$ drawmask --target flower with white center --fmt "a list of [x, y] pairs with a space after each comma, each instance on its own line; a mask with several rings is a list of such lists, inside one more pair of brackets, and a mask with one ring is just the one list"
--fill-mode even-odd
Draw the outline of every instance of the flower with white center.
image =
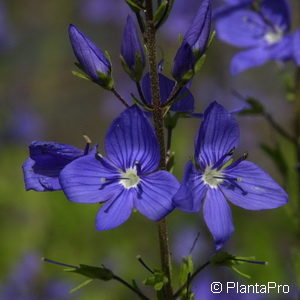
[[277, 208], [287, 203], [287, 195], [283, 189], [266, 173], [252, 162], [246, 161], [247, 154], [232, 162], [231, 157], [239, 142], [239, 128], [231, 113], [214, 101], [205, 111], [203, 120], [195, 141], [195, 165], [190, 161], [186, 164], [183, 181], [173, 200], [175, 205], [181, 210], [194, 213], [199, 211], [203, 206], [203, 211], [204, 219], [215, 240], [217, 250], [221, 249], [234, 230], [230, 208], [227, 202], [227, 200], [238, 206], [251, 210], [257, 210]]
[[234, 75], [251, 68], [260, 66], [271, 60], [284, 62], [292, 59], [298, 65], [300, 65], [300, 41], [297, 37], [299, 30], [294, 33], [290, 33], [291, 23], [291, 16], [288, 1], [284, 0], [268, 0], [256, 1], [246, 0], [234, 2], [228, 1], [228, 3], [222, 6], [215, 11], [214, 16], [216, 20], [216, 30], [218, 38], [232, 45], [246, 49], [236, 54], [231, 61], [231, 73]]
[[179, 184], [176, 178], [168, 172], [158, 170], [160, 156], [158, 143], [153, 128], [144, 114], [138, 106], [134, 105], [127, 109], [114, 121], [109, 129], [105, 140], [106, 158], [99, 154], [85, 156], [74, 161], [64, 168], [60, 175], [60, 182], [67, 197], [70, 201], [82, 203], [95, 203], [104, 202], [96, 217], [96, 229], [101, 230], [111, 229], [119, 226], [129, 218], [134, 208], [151, 220], [158, 221], [164, 217], [174, 209], [172, 198], [178, 189]]

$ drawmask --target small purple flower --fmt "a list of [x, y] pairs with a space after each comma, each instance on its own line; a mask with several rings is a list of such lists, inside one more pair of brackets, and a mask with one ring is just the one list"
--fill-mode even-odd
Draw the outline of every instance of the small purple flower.
[[204, 219], [208, 227], [214, 238], [217, 250], [221, 249], [234, 230], [231, 213], [227, 200], [240, 207], [251, 210], [259, 210], [277, 208], [287, 203], [287, 195], [283, 189], [266, 173], [252, 162], [246, 161], [244, 156], [231, 163], [230, 159], [239, 142], [239, 128], [237, 123], [229, 112], [223, 108], [224, 107], [214, 101], [205, 111], [203, 120], [195, 141], [195, 165], [190, 161], [186, 164], [183, 182], [174, 198], [175, 205], [184, 211], [195, 213], [199, 211], [203, 204], [203, 211]]
[[119, 226], [129, 218], [134, 208], [151, 220], [158, 221], [167, 215], [173, 208], [172, 199], [179, 186], [177, 179], [171, 174], [166, 171], [158, 171], [160, 155], [158, 142], [151, 124], [138, 106], [134, 105], [122, 113], [118, 118], [114, 120], [106, 135], [105, 146], [107, 159], [100, 154], [84, 156], [67, 165], [60, 174], [60, 182], [67, 197], [71, 201], [81, 203], [95, 203], [104, 202], [96, 217], [96, 229], [101, 230], [108, 230]]
[[75, 55], [83, 71], [88, 75], [91, 80], [108, 89], [110, 89], [113, 87], [113, 83], [111, 75], [111, 63], [102, 51], [90, 40], [74, 25], [71, 24], [69, 27], [69, 36], [72, 47]]
[[134, 81], [140, 81], [145, 65], [145, 59], [143, 47], [140, 41], [138, 34], [137, 29], [131, 16], [127, 16], [127, 21], [123, 35], [123, 38], [121, 48], [121, 58], [123, 66], [126, 71]]
[[[61, 170], [68, 164], [74, 160], [88, 153], [88, 145], [84, 151], [82, 150], [70, 145], [53, 142], [39, 141], [35, 141], [30, 144], [29, 149], [30, 157], [25, 162], [22, 167], [23, 169], [24, 179], [26, 190], [45, 191], [54, 191], [61, 190], [61, 186], [58, 179]], [[91, 152], [95, 154], [95, 149]]]
[[[271, 60], [284, 61], [293, 60], [298, 64], [299, 49], [300, 45], [296, 38], [294, 38], [293, 34], [289, 34], [291, 19], [289, 6], [286, 0], [263, 0], [260, 4], [249, 1], [232, 1], [218, 10], [215, 15], [217, 36], [222, 40], [232, 45], [248, 49], [237, 54], [233, 58], [231, 62], [231, 73], [234, 75], [250, 68], [262, 65]], [[298, 45], [293, 47], [296, 43]]]
[[[192, 112], [194, 109], [194, 98], [190, 91], [189, 91], [187, 87], [183, 87], [177, 97], [178, 101], [171, 106], [170, 110], [176, 112]], [[159, 72], [159, 79], [160, 95], [161, 103], [165, 103], [168, 99], [175, 85], [175, 82]], [[146, 101], [149, 105], [152, 102], [150, 76], [148, 72], [143, 78], [142, 83], [142, 91]]]
[[173, 73], [172, 71], [173, 76], [178, 82], [182, 81], [186, 81], [190, 78], [184, 78], [187, 77], [192, 77], [186, 75], [190, 72], [192, 72], [197, 62], [203, 54], [206, 48], [208, 41], [210, 33], [211, 21], [211, 0], [203, 0], [191, 25], [184, 36], [183, 41], [175, 56], [174, 60]]

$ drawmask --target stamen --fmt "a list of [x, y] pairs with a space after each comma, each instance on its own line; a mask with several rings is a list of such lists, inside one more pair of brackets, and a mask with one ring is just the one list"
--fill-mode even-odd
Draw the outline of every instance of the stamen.
[[98, 151], [95, 155], [95, 158], [103, 164], [103, 166], [109, 169], [112, 169], [112, 167], [104, 158]]
[[101, 178], [101, 183], [102, 181], [101, 187], [98, 189], [101, 190], [105, 187], [111, 184], [113, 184], [113, 183], [122, 179], [126, 179], [124, 178], [122, 178], [118, 176], [115, 177], [107, 178], [102, 177], [104, 178]]
[[84, 151], [84, 155], [87, 155], [89, 152], [91, 142], [92, 143], [90, 138], [86, 135], [83, 135], [84, 140], [85, 138], [86, 143]]
[[229, 177], [225, 179], [230, 182], [232, 185], [240, 190], [244, 196], [248, 194], [248, 192], [243, 189], [238, 183], [237, 185], [235, 178], [231, 178]]
[[229, 170], [235, 167], [243, 161], [247, 159], [248, 155], [248, 154], [246, 151], [243, 155], [234, 162], [224, 169]]
[[212, 169], [215, 169], [220, 170], [222, 166], [223, 162], [224, 161], [226, 157], [231, 156], [232, 156], [235, 150], [235, 147], [233, 147], [230, 151], [222, 156], [221, 157], [213, 166]]
[[139, 161], [135, 161], [135, 164], [134, 164], [138, 175], [139, 174], [141, 173], [141, 163]]

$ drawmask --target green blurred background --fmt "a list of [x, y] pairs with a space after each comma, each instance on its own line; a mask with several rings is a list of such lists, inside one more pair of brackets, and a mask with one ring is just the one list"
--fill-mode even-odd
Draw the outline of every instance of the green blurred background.
[[[103, 151], [103, 138], [112, 119], [116, 117], [123, 108], [113, 96], [92, 83], [77, 78], [72, 75], [74, 58], [67, 35], [67, 25], [73, 22], [104, 50], [109, 50], [113, 63], [113, 72], [117, 89], [127, 97], [134, 87], [121, 68], [119, 55], [122, 27], [125, 23], [124, 2], [120, 0], [115, 1], [114, 14], [118, 16], [101, 20], [101, 4], [99, 8], [99, 19], [91, 20], [83, 11], [87, 1], [55, 0], [49, 1], [27, 0], [8, 0], [1, 3], [5, 28], [0, 56], [0, 231], [0, 282], [4, 285], [11, 270], [25, 253], [33, 251], [43, 256], [70, 264], [106, 265], [123, 278], [141, 281], [150, 274], [137, 262], [136, 255], [140, 254], [151, 267], [159, 266], [157, 231], [156, 224], [136, 213], [122, 227], [106, 232], [97, 232], [93, 223], [99, 205], [85, 205], [68, 202], [62, 192], [37, 193], [32, 191], [26, 192], [24, 188], [21, 167], [28, 155], [28, 144], [35, 139], [63, 142], [80, 147], [84, 146], [83, 134], [87, 134]], [[264, 284], [269, 281], [296, 286], [295, 266], [291, 258], [297, 241], [294, 234], [289, 205], [279, 209], [260, 212], [247, 211], [233, 207], [233, 213], [236, 230], [226, 247], [228, 251], [241, 256], [255, 256], [259, 260], [269, 261], [268, 266], [245, 265], [240, 269], [252, 277], [251, 282]], [[197, 111], [202, 111], [209, 102], [216, 100], [229, 109], [239, 106], [241, 102], [231, 94], [235, 90], [246, 96], [253, 96], [261, 99], [275, 118], [288, 130], [292, 128], [293, 103], [286, 101], [281, 76], [282, 68], [274, 63], [244, 73], [236, 77], [228, 75], [230, 59], [237, 50], [216, 40], [209, 50], [207, 62], [198, 77], [194, 80], [192, 90], [195, 96]], [[281, 140], [261, 117], [238, 117], [241, 127], [241, 144], [237, 155], [246, 151], [250, 154], [249, 159], [257, 163], [270, 173], [278, 182], [283, 183], [283, 178], [260, 147], [262, 143], [272, 145]], [[175, 210], [168, 219], [172, 244], [187, 225], [201, 231], [199, 263], [206, 261], [213, 252], [213, 242], [200, 217]], [[173, 149], [176, 153], [175, 174], [181, 179], [184, 164], [193, 154], [193, 138], [201, 121], [193, 119], [180, 121], [173, 140]], [[94, 282], [77, 294], [76, 299], [134, 299], [133, 295], [117, 282]], [[165, 60], [165, 73], [170, 74], [172, 60], [178, 46], [178, 40], [175, 34], [162, 29], [159, 39], [159, 56]], [[42, 275], [45, 279], [54, 277], [67, 279], [74, 286], [85, 280], [78, 275], [63, 273], [60, 267], [43, 263]], [[293, 161], [293, 155], [288, 144], [284, 144], [286, 157]], [[178, 265], [174, 264], [175, 283], [178, 276]], [[299, 4], [293, 1], [293, 9], [300, 11]], [[215, 274], [219, 269], [210, 268], [211, 274]], [[187, 14], [178, 18], [191, 18], [192, 14]], [[274, 296], [269, 299], [284, 299]]]

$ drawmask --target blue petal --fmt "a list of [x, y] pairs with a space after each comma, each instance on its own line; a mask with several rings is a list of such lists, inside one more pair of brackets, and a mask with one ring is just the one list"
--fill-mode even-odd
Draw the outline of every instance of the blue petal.
[[29, 145], [30, 158], [27, 159], [23, 165], [24, 178], [26, 190], [45, 191], [49, 191], [62, 190], [58, 180], [58, 177], [61, 171], [64, 167], [75, 159], [85, 154], [82, 150], [70, 145], [53, 142], [35, 141]]
[[216, 23], [216, 30], [218, 38], [232, 45], [240, 47], [244, 47], [257, 46], [263, 41], [267, 28], [261, 17], [256, 13], [250, 10], [245, 9], [241, 9], [232, 11], [228, 10], [228, 13], [223, 15], [219, 17]]
[[288, 197], [285, 191], [264, 171], [253, 163], [248, 161], [244, 161], [230, 170], [230, 166], [225, 169], [226, 174], [230, 176], [238, 179], [237, 182], [238, 187], [231, 184], [223, 184], [221, 188], [227, 199], [236, 205], [251, 210], [259, 210], [277, 208], [287, 203]]
[[262, 65], [271, 59], [272, 59], [272, 54], [269, 48], [270, 47], [258, 47], [252, 49], [240, 52], [234, 56], [231, 62], [230, 70], [232, 75], [235, 75], [250, 68], [260, 66]]
[[298, 66], [300, 66], [300, 29], [299, 29], [294, 33], [293, 38], [293, 46], [294, 58]]
[[118, 194], [116, 198], [111, 199], [111, 200], [106, 202], [100, 209], [96, 217], [96, 226], [97, 230], [107, 230], [115, 228], [127, 221], [131, 214], [133, 207], [133, 200], [134, 194], [132, 190], [124, 190]]
[[219, 159], [228, 153], [233, 149], [236, 148], [239, 142], [239, 128], [237, 122], [225, 108], [216, 102], [214, 102], [208, 106], [204, 113], [204, 118], [202, 122], [195, 141], [195, 160], [204, 170], [207, 165], [211, 166], [218, 162]]
[[175, 195], [173, 199], [174, 205], [180, 209], [187, 212], [193, 213], [197, 212], [201, 209], [202, 203], [207, 191], [207, 188], [204, 183], [201, 179], [202, 174], [196, 170], [191, 160], [185, 166], [183, 183], [182, 181], [179, 189]]
[[103, 157], [101, 161], [96, 159], [94, 155], [88, 155], [74, 161], [64, 168], [59, 177], [62, 188], [68, 199], [73, 202], [84, 203], [94, 203], [106, 201], [114, 198], [123, 189], [118, 180], [113, 180], [121, 175], [120, 174], [116, 167]]
[[159, 221], [172, 211], [174, 208], [172, 201], [172, 199], [179, 187], [179, 184], [177, 180], [173, 175], [168, 172], [164, 171], [158, 171], [142, 177], [142, 181], [140, 184], [140, 196], [135, 198], [135, 206], [139, 212], [151, 220], [155, 221]]
[[263, 0], [261, 6], [261, 12], [264, 16], [269, 22], [285, 31], [289, 31], [290, 29], [291, 21], [290, 8], [288, 2], [285, 0]]
[[134, 69], [136, 62], [136, 54], [139, 53], [143, 63], [144, 65], [145, 61], [145, 60], [143, 48], [139, 39], [139, 38], [136, 27], [133, 20], [131, 16], [128, 16], [126, 25], [124, 31], [121, 49], [121, 54], [125, 60], [130, 69]]
[[141, 173], [149, 172], [154, 170], [158, 167], [160, 155], [158, 143], [153, 129], [149, 121], [141, 110], [137, 105], [134, 105], [127, 109], [116, 119], [112, 123], [106, 135], [105, 144], [106, 152], [108, 157], [116, 166], [124, 171], [128, 168], [134, 167], [137, 162], [140, 163], [141, 169]]
[[98, 49], [96, 45], [90, 40], [75, 26], [71, 24], [69, 27], [69, 34], [70, 40], [74, 53], [80, 64], [83, 68], [86, 73], [95, 81], [99, 80], [98, 72], [105, 74], [109, 74], [111, 70], [111, 66], [109, 61], [106, 57], [103, 52]]
[[50, 168], [37, 165], [35, 161], [30, 158], [28, 158], [25, 162], [22, 167], [23, 171], [25, 186], [26, 190], [33, 190], [41, 192], [46, 191], [57, 191], [62, 189], [58, 179], [60, 173], [64, 166], [59, 167], [55, 167]]
[[195, 17], [193, 20], [191, 25], [185, 35], [183, 43], [187, 43], [191, 46], [192, 50], [199, 50], [199, 57], [203, 53], [206, 47], [210, 33], [211, 19], [211, 0], [203, 0], [200, 4], [199, 8]]
[[[181, 91], [176, 98], [181, 99], [171, 106], [171, 111], [180, 112], [189, 112], [194, 110], [194, 97], [186, 87], [183, 87]], [[175, 82], [159, 72], [160, 99], [161, 98], [161, 103], [165, 103], [168, 99], [175, 85]], [[142, 81], [142, 88], [143, 94], [146, 100], [149, 105], [152, 101], [151, 90], [151, 86], [149, 72], [144, 77]]]
[[203, 210], [204, 219], [210, 231], [213, 236], [216, 246], [216, 250], [220, 250], [223, 246], [225, 242], [229, 239], [234, 230], [232, 219], [231, 210], [221, 191], [217, 189], [208, 189], [206, 197], [204, 201]]

